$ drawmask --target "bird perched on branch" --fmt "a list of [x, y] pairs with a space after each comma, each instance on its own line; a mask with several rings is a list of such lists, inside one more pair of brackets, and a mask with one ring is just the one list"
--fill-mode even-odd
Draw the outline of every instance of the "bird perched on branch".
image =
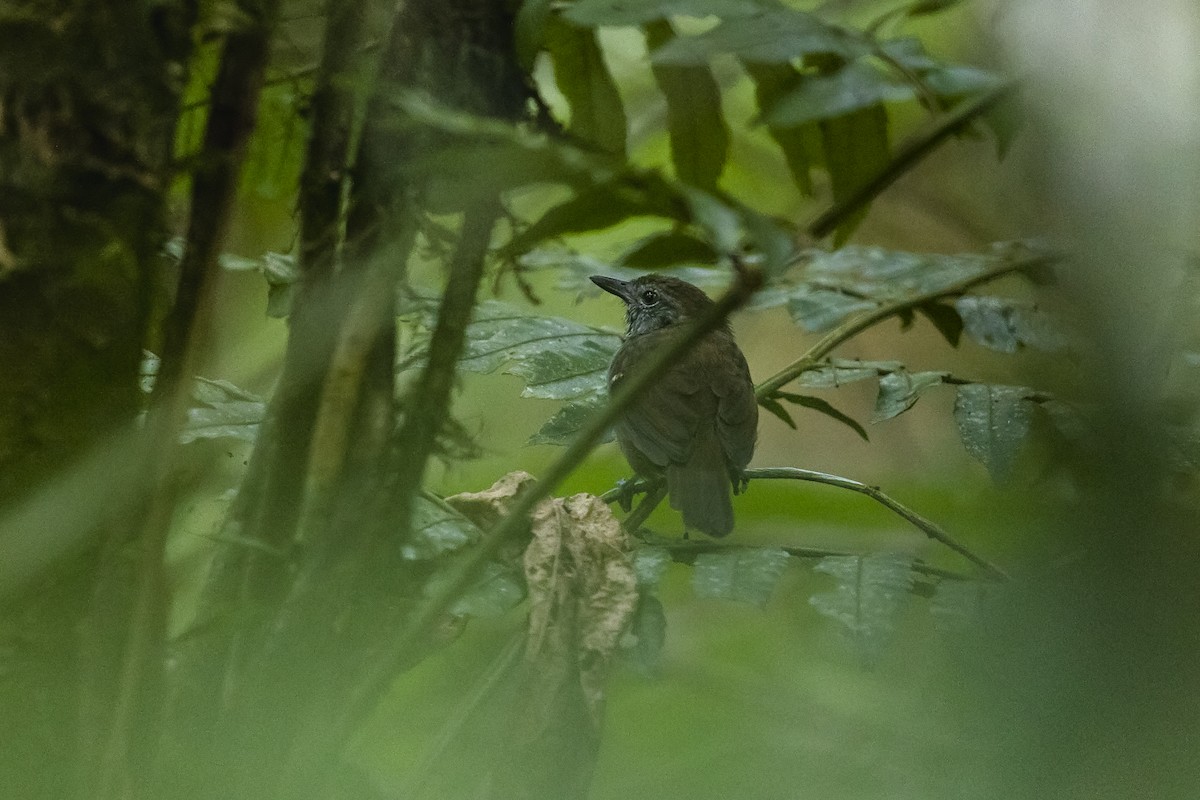
[[[715, 537], [727, 536], [734, 524], [731, 495], [744, 489], [744, 471], [754, 452], [759, 412], [746, 360], [735, 342], [727, 323], [702, 337], [677, 363], [670, 365], [624, 413], [616, 424], [617, 441], [634, 471], [647, 480], [666, 480], [671, 506], [681, 512], [686, 526]], [[626, 303], [627, 333], [609, 368], [608, 382], [610, 394], [670, 342], [713, 307], [713, 302], [696, 286], [671, 276], [649, 274], [628, 282], [600, 275], [590, 277], [593, 283]]]

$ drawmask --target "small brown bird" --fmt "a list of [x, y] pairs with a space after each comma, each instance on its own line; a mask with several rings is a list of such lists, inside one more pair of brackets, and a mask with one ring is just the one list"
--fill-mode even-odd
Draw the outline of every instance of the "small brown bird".
[[[686, 526], [715, 537], [726, 536], [734, 524], [730, 487], [738, 494], [744, 484], [743, 473], [752, 456], [756, 442], [758, 409], [747, 363], [727, 323], [702, 338], [678, 363], [671, 365], [621, 417], [616, 426], [617, 441], [635, 473], [653, 481], [665, 477], [672, 507], [681, 511]], [[609, 391], [614, 392], [625, 378], [684, 330], [683, 324], [701, 317], [714, 303], [697, 287], [674, 277], [651, 274], [628, 282], [600, 275], [590, 277], [594, 284], [622, 299], [626, 305], [627, 332], [608, 372]]]

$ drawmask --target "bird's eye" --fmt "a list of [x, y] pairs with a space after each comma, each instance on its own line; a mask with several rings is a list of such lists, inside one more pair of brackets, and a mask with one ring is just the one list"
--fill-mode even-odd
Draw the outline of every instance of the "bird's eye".
[[650, 306], [656, 305], [659, 300], [659, 295], [657, 291], [653, 289], [647, 289], [642, 295], [642, 300], [645, 305]]

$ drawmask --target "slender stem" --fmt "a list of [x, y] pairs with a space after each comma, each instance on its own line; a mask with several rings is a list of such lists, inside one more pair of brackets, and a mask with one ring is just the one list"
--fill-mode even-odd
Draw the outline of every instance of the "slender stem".
[[256, 116], [277, 0], [262, 0], [259, 22], [228, 36], [212, 92], [213, 112], [204, 131], [204, 158], [194, 177], [186, 248], [180, 266], [181, 278], [176, 303], [165, 327], [163, 360], [153, 396], [155, 403], [146, 426], [150, 449], [146, 462], [148, 481], [153, 487], [138, 539], [139, 560], [115, 700], [96, 787], [98, 797], [126, 797], [132, 790], [138, 769], [130, 760], [136, 741], [153, 741], [143, 715], [159, 702], [153, 695], [161, 687], [167, 616], [168, 582], [165, 573], [165, 551], [174, 505], [178, 429], [185, 419], [189, 396], [189, 380], [198, 351], [196, 339], [209, 317], [218, 256], [232, 218], [238, 183]]
[[815, 239], [821, 239], [833, 232], [844, 221], [865, 206], [951, 136], [959, 132], [977, 118], [992, 108], [1012, 90], [1012, 84], [1003, 84], [992, 89], [971, 102], [961, 105], [939, 120], [928, 130], [907, 141], [882, 170], [850, 195], [835, 203], [807, 226], [807, 232]]
[[517, 497], [509, 514], [489, 530], [478, 545], [430, 593], [380, 655], [358, 690], [348, 712], [358, 718], [370, 710], [389, 685], [398, 663], [427, 633], [433, 624], [477, 577], [484, 566], [500, 549], [528, 526], [528, 517], [538, 503], [548, 496], [583, 462], [622, 413], [672, 364], [676, 363], [706, 335], [723, 324], [728, 315], [745, 303], [762, 282], [762, 274], [748, 266], [737, 271], [733, 284], [716, 302], [712, 309], [669, 345], [658, 352], [646, 367], [630, 377], [607, 405], [582, 428], [572, 443], [537, 482]]
[[427, 363], [414, 390], [408, 397], [405, 421], [397, 436], [397, 454], [394, 479], [389, 489], [397, 516], [388, 523], [401, 531], [408, 531], [413, 501], [420, 489], [427, 464], [449, 413], [450, 396], [479, 287], [483, 277], [487, 253], [494, 225], [500, 211], [498, 198], [494, 196], [473, 201], [465, 212], [459, 242], [450, 263], [449, 277], [438, 313], [436, 326], [431, 336]]
[[[998, 580], [1007, 580], [1009, 576], [1002, 569], [976, 554], [954, 539], [941, 527], [897, 501], [876, 487], [851, 479], [823, 472], [792, 467], [747, 468], [744, 473], [745, 478], [752, 480], [779, 479], [797, 480], [825, 484], [864, 494], [908, 521], [928, 536], [953, 550], [981, 568], [991, 577]], [[610, 503], [616, 501], [620, 496], [622, 489], [613, 489], [600, 496], [600, 500]], [[637, 509], [639, 513], [653, 494]], [[635, 485], [634, 491], [641, 489], [641, 485]], [[644, 520], [644, 516], [638, 522], [638, 527]], [[627, 527], [636, 528], [626, 521]]]
[[771, 397], [783, 386], [816, 366], [839, 346], [882, 321], [903, 312], [943, 298], [958, 296], [975, 287], [1008, 275], [1037, 268], [1055, 262], [1057, 255], [1040, 254], [997, 264], [975, 275], [946, 286], [886, 304], [849, 320], [830, 331], [796, 360], [757, 386], [755, 395], [760, 399]]

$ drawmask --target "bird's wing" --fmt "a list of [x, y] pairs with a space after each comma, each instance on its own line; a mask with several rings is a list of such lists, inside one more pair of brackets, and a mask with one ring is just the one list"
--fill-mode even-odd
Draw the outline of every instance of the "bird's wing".
[[744, 468], [752, 458], [757, 437], [758, 407], [747, 363], [743, 355], [731, 338], [720, 344], [724, 354], [723, 363], [736, 365], [738, 372], [736, 380], [725, 379], [711, 382], [711, 386], [718, 399], [717, 416], [717, 429], [719, 438], [729, 463], [739, 469]]
[[[695, 433], [701, 420], [712, 417], [716, 410], [716, 397], [708, 389], [708, 382], [691, 368], [689, 359], [677, 367], [669, 369], [624, 413], [618, 425], [620, 436], [658, 467], [665, 467], [672, 464], [685, 464], [690, 460], [695, 444]], [[652, 335], [646, 335], [629, 341], [613, 363], [609, 379], [610, 392], [616, 392], [629, 374], [630, 365], [644, 363], [650, 350], [664, 345]]]

